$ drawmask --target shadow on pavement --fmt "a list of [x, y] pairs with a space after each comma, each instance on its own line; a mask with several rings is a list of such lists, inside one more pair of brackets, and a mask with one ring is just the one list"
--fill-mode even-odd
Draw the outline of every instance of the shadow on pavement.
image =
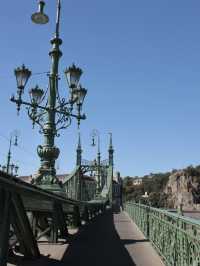
[[102, 214], [95, 218], [88, 224], [83, 226], [77, 234], [70, 238], [68, 242], [69, 244], [65, 252], [61, 261], [56, 260], [48, 257], [49, 256], [41, 256], [40, 259], [34, 260], [24, 260], [16, 256], [12, 258], [11, 257], [8, 265], [27, 266], [71, 266], [128, 266], [136, 266], [129, 254], [124, 245], [129, 244], [135, 243], [139, 241], [141, 242], [147, 240], [135, 240], [127, 239], [121, 240], [115, 228], [113, 219], [113, 215], [111, 211], [107, 211], [106, 213]]
[[124, 244], [122, 245], [127, 245], [131, 244], [140, 243], [149, 242], [149, 240], [147, 239], [137, 239], [139, 240], [135, 239], [133, 240], [131, 239], [124, 239], [120, 241]]
[[[72, 241], [63, 257], [63, 262], [65, 262], [65, 265], [76, 266], [82, 265], [93, 266], [119, 266], [135, 266], [135, 264], [124, 246], [124, 245], [128, 243], [123, 243], [132, 240], [120, 240], [120, 239], [114, 225], [113, 216], [112, 212], [107, 210], [107, 212], [99, 216], [89, 224], [85, 226], [78, 235], [77, 238]], [[134, 240], [133, 243], [137, 242], [137, 240]]]
[[8, 265], [25, 266], [57, 266], [65, 266], [66, 264], [60, 261], [58, 261], [48, 257], [49, 256], [41, 256], [39, 259], [35, 260], [23, 260], [23, 259], [16, 256], [14, 257], [9, 259], [9, 263]]

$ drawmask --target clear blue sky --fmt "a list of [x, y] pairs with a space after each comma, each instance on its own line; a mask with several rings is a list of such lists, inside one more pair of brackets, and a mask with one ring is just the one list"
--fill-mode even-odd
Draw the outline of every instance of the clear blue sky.
[[[84, 109], [88, 119], [82, 123], [81, 129], [84, 152], [84, 158], [91, 159], [95, 156], [95, 151], [90, 145], [90, 133], [94, 127], [101, 132], [101, 140], [103, 157], [107, 158], [108, 132], [112, 131], [115, 150], [115, 169], [121, 171], [122, 175], [143, 175], [150, 172], [164, 171], [174, 168], [181, 168], [191, 164], [200, 164], [200, 2], [196, 0], [167, 0], [163, 1], [157, 0], [108, 0], [87, 0], [81, 1], [63, 0], [62, 12], [61, 35], [63, 41], [62, 50], [63, 54], [60, 67], [61, 75], [65, 67], [74, 62], [84, 69], [82, 84], [88, 89], [88, 93]], [[2, 136], [8, 137], [13, 128], [21, 131], [20, 144], [24, 149], [14, 148], [12, 158], [20, 164], [20, 174], [30, 174], [36, 171], [39, 161], [35, 152], [37, 145], [42, 143], [42, 138], [37, 129], [32, 130], [31, 123], [26, 116], [24, 109], [17, 118], [15, 105], [9, 102], [10, 95], [16, 91], [16, 84], [13, 72], [14, 68], [24, 63], [35, 73], [49, 71], [50, 61], [48, 54], [50, 47], [49, 41], [54, 31], [55, 9], [55, 0], [46, 0], [46, 12], [50, 17], [50, 24], [43, 26], [37, 26], [31, 23], [30, 18], [31, 13], [36, 11], [37, 5], [37, 0], [22, 0], [18, 1], [2, 1], [0, 15], [1, 48], [0, 53], [0, 104], [1, 108], [0, 125], [0, 160], [3, 164], [8, 147], [8, 143]], [[76, 124], [74, 120], [73, 126], [62, 132], [57, 144], [61, 151], [59, 162], [59, 172], [70, 172], [74, 167], [77, 135]], [[47, 78], [43, 76], [32, 76], [26, 90], [38, 83], [44, 89], [47, 84]], [[67, 87], [63, 74], [60, 86], [62, 94], [67, 96]]]

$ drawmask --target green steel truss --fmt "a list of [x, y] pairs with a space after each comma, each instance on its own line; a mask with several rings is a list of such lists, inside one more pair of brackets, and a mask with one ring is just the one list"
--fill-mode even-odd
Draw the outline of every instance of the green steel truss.
[[[113, 169], [113, 149], [110, 144], [109, 155], [109, 160], [100, 161], [97, 165], [94, 161], [82, 160], [80, 150], [78, 154], [77, 165], [73, 172], [65, 178], [62, 186], [64, 190], [62, 194], [55, 193], [24, 182], [12, 176], [0, 171], [0, 266], [6, 266], [8, 255], [14, 250], [29, 258], [36, 258], [40, 256], [37, 241], [42, 238], [51, 243], [56, 243], [60, 238], [64, 239], [68, 237], [68, 225], [72, 225], [77, 227], [81, 226], [82, 221], [87, 222], [97, 215], [105, 211], [107, 205], [112, 206], [112, 191]], [[95, 173], [98, 177], [99, 183], [84, 176], [89, 173]]]
[[74, 199], [82, 201], [90, 201], [95, 199], [99, 199], [112, 201], [111, 197], [108, 195], [111, 195], [112, 188], [112, 184], [113, 166], [109, 164], [108, 160], [101, 161], [100, 168], [101, 191], [99, 194], [97, 191], [97, 184], [94, 179], [94, 182], [88, 182], [84, 178], [85, 174], [97, 171], [97, 165], [93, 162], [95, 161], [82, 160], [80, 166], [76, 166], [76, 167], [73, 172], [64, 179], [63, 185], [65, 189], [68, 198]]
[[125, 204], [125, 209], [130, 216], [144, 234], [151, 242], [161, 256], [164, 260], [167, 266], [200, 266], [200, 221], [195, 219], [185, 217], [178, 214], [169, 212], [165, 210], [154, 208], [144, 205], [138, 204], [133, 202], [129, 202]]
[[0, 266], [6, 266], [7, 263], [8, 254], [12, 253], [13, 249], [22, 254], [27, 258], [38, 258], [40, 255], [37, 243], [38, 240], [42, 238], [51, 243], [56, 243], [61, 238], [68, 238], [68, 225], [70, 220], [75, 227], [80, 226], [82, 221], [87, 222], [97, 215], [103, 212], [106, 206], [106, 202], [102, 200], [100, 201], [89, 201], [87, 202], [70, 199], [26, 183], [14, 177], [0, 171]]

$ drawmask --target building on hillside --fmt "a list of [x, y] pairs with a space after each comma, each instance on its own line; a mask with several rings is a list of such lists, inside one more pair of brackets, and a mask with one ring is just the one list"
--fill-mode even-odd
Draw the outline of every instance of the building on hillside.
[[142, 178], [134, 178], [132, 182], [133, 187], [134, 186], [138, 186], [141, 185], [143, 181], [142, 182]]
[[33, 181], [33, 176], [31, 175], [29, 176], [18, 176], [19, 179], [27, 183], [31, 183], [32, 179]]

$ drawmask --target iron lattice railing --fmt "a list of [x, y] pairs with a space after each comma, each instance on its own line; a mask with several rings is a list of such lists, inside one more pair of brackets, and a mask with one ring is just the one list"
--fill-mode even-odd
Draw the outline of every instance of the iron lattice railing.
[[72, 172], [70, 175], [66, 176], [63, 182], [63, 185], [65, 189], [67, 198], [78, 200], [80, 200], [80, 194], [79, 196], [80, 188], [80, 166], [77, 166]]
[[108, 168], [107, 174], [106, 181], [102, 190], [101, 194], [100, 194], [102, 198], [106, 198], [109, 199], [110, 203], [112, 202], [112, 188], [113, 172], [113, 168], [114, 167], [110, 166]]
[[[96, 166], [97, 168], [97, 162], [95, 160], [91, 161], [84, 159], [81, 160], [81, 165], [84, 166]], [[102, 166], [107, 166], [108, 168], [109, 164], [109, 160], [107, 159], [103, 160], [100, 162], [101, 167]]]
[[95, 166], [95, 161], [91, 161], [84, 159], [81, 160], [81, 165], [84, 166]]
[[[40, 254], [37, 241], [45, 236], [45, 241], [52, 243], [57, 243], [60, 238], [65, 240], [69, 236], [68, 231], [68, 225], [72, 224], [77, 227], [81, 226], [81, 222], [83, 221], [87, 223], [99, 214], [106, 210], [106, 201], [104, 200], [86, 202], [70, 199], [65, 196], [65, 194], [60, 195], [24, 182], [15, 177], [0, 171], [0, 266], [7, 266], [8, 254], [12, 254], [12, 250], [16, 248], [17, 252], [22, 253], [19, 255], [30, 259], [38, 258]], [[65, 182], [73, 182], [76, 171], [75, 169], [74, 171]]]
[[200, 221], [190, 218], [185, 217], [178, 214], [169, 212], [165, 210], [154, 208], [144, 205], [132, 202], [127, 202], [129, 203], [125, 203], [125, 209], [130, 216], [144, 234], [151, 242], [164, 260], [167, 266], [200, 266]]

